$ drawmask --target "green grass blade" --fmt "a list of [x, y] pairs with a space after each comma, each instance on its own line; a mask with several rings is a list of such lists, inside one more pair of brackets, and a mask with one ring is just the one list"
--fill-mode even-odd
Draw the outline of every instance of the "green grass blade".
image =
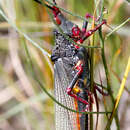
[[3, 17], [15, 30], [22, 35], [31, 43], [33, 44], [31, 45], [33, 45], [40, 50], [43, 54], [43, 55], [47, 55], [49, 58], [51, 55], [49, 53], [42, 48], [35, 42], [26, 34], [19, 29], [14, 25], [15, 24], [11, 22], [0, 8], [0, 13]]
[[121, 24], [115, 28], [109, 33], [106, 35], [105, 39], [106, 39], [111, 35], [122, 27], [128, 22], [130, 21], [130, 18], [129, 18], [126, 20]]
[[110, 121], [109, 119], [106, 127], [106, 130], [109, 130], [110, 128], [110, 126], [115, 115], [119, 104], [120, 99], [122, 95], [125, 85], [128, 75], [128, 74], [130, 70], [130, 57], [129, 55], [128, 63], [126, 67], [126, 69], [121, 83], [120, 88], [118, 92], [118, 94], [116, 98], [116, 103], [115, 101], [114, 107], [112, 113], [110, 117]]

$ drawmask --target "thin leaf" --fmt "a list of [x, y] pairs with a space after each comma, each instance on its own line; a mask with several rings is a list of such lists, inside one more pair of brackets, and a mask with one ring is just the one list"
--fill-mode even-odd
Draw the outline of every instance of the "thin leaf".
[[[107, 84], [107, 88], [111, 98], [112, 104], [113, 107], [114, 105], [114, 98], [112, 93], [110, 81], [109, 82], [110, 76], [107, 64], [105, 54], [104, 45], [105, 39], [103, 38], [102, 29], [101, 27], [99, 30], [100, 43], [101, 49], [101, 55], [104, 67], [105, 71], [106, 78]], [[119, 130], [119, 121], [117, 112], [115, 118], [117, 129]], [[103, 14], [104, 2], [104, 0], [102, 0], [101, 15], [101, 17], [100, 22], [101, 22]], [[105, 104], [104, 103], [105, 107], [105, 111], [107, 112], [107, 108]]]
[[12, 21], [8, 19], [8, 18], [0, 8], [0, 13], [7, 22], [18, 32], [22, 35], [30, 42], [44, 54], [42, 55], [47, 55], [49, 58], [51, 56], [47, 51], [42, 48], [35, 42], [26, 34], [19, 29], [13, 24], [15, 23], [10, 22]]
[[111, 35], [118, 30], [128, 22], [130, 21], [130, 18], [129, 18], [126, 20], [121, 24], [115, 28], [114, 29], [114, 30], [107, 34], [105, 38], [106, 39]]
[[125, 85], [128, 75], [128, 74], [130, 70], [130, 57], [129, 55], [128, 63], [126, 67], [126, 69], [121, 83], [120, 88], [117, 95], [115, 105], [114, 103], [114, 107], [112, 113], [110, 117], [110, 119], [107, 124], [106, 129], [107, 130], [111, 129], [110, 128], [111, 122], [112, 124], [113, 117], [114, 117], [119, 104], [120, 99], [122, 95]]

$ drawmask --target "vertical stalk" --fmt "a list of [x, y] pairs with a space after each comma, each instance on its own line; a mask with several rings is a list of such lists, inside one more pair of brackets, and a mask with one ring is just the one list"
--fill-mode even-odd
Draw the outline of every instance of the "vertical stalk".
[[[90, 62], [90, 90], [93, 94], [94, 86], [94, 77], [93, 79], [94, 75], [93, 77], [94, 69], [94, 48], [91, 48], [90, 57], [91, 57]], [[90, 130], [93, 130], [93, 116], [91, 113], [90, 118]], [[94, 46], [94, 33], [91, 38], [91, 44], [90, 42], [91, 46]], [[90, 111], [93, 111], [93, 105], [90, 101]], [[95, 22], [93, 18], [92, 29], [94, 29], [94, 26]], [[95, 12], [94, 10], [94, 15], [92, 16], [95, 16]]]
[[[112, 107], [114, 107], [114, 99], [111, 88], [110, 81], [110, 79], [109, 81], [110, 77], [107, 65], [105, 56], [104, 47], [104, 39], [103, 38], [101, 29], [100, 28], [99, 32], [101, 47], [101, 54], [104, 67], [106, 76], [107, 84], [108, 91], [110, 95], [112, 103]], [[115, 116], [116, 125], [118, 130], [120, 129], [119, 126], [119, 121], [118, 116], [116, 111]]]
[[[104, 6], [104, 0], [101, 1], [101, 10], [100, 10], [100, 13], [98, 12], [97, 16], [101, 16], [100, 23], [100, 24], [103, 16], [103, 6]], [[102, 46], [102, 44], [100, 44], [101, 48], [103, 49], [100, 51], [104, 53], [104, 45]], [[106, 112], [107, 112], [107, 106], [106, 103], [104, 102], [104, 107]], [[106, 114], [108, 120], [108, 114]], [[100, 30], [100, 29], [99, 29]], [[103, 56], [102, 56], [103, 57]], [[103, 58], [102, 59], [103, 59]]]
[[[106, 78], [107, 82], [107, 88], [111, 98], [112, 103], [112, 107], [114, 107], [114, 98], [112, 93], [110, 81], [110, 77], [107, 64], [106, 61], [104, 49], [104, 39], [102, 33], [102, 28], [100, 28], [99, 31], [100, 42], [101, 50], [101, 55], [104, 67], [105, 71]], [[115, 120], [117, 128], [117, 130], [121, 129], [119, 127], [119, 121], [118, 116], [116, 111], [115, 116]], [[101, 17], [100, 21], [101, 23], [103, 13], [104, 1], [105, 0], [102, 0], [101, 3]], [[106, 112], [107, 110], [107, 108], [105, 107]]]
[[[93, 81], [94, 83], [93, 75], [94, 69], [93, 71], [94, 61], [94, 48], [92, 48], [90, 54], [91, 59], [90, 60], [90, 90], [93, 94]], [[93, 130], [93, 116], [91, 113], [90, 118], [90, 130]], [[95, 45], [94, 44], [94, 34], [91, 39], [91, 46]], [[90, 111], [93, 111], [93, 105], [90, 101]]]
[[[94, 88], [94, 77], [93, 79], [94, 75], [93, 76], [94, 72], [94, 48], [92, 48], [90, 54], [91, 52], [90, 57], [91, 57], [90, 62], [90, 90], [93, 94]], [[99, 4], [100, 0], [96, 1], [95, 2], [95, 7], [93, 15], [94, 17], [93, 16], [92, 29], [96, 28], [95, 27], [95, 19], [94, 19], [96, 14], [97, 8]], [[90, 115], [90, 130], [93, 130], [93, 115]], [[94, 46], [94, 33], [91, 38], [91, 46]], [[90, 111], [94, 110], [93, 109], [93, 106], [91, 102], [90, 103]]]

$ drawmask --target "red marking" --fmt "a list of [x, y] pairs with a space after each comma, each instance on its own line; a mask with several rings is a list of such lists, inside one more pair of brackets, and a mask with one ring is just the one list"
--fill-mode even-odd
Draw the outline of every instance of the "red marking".
[[85, 37], [87, 38], [88, 37], [92, 34], [92, 30], [89, 30], [89, 31], [85, 33]]
[[85, 33], [86, 31], [85, 27], [84, 29], [83, 27], [82, 32]]
[[102, 24], [107, 24], [107, 22], [104, 18]]
[[[81, 48], [79, 46], [73, 43], [72, 43], [75, 48], [77, 49]], [[76, 42], [75, 39], [74, 41]]]
[[83, 39], [81, 39], [79, 40], [80, 44], [83, 43]]
[[59, 8], [58, 8], [54, 6], [52, 7], [53, 9], [54, 18], [57, 24], [60, 25], [61, 24], [61, 20], [59, 19], [57, 15], [61, 12], [60, 11]]
[[73, 27], [72, 30], [73, 36], [76, 37], [80, 37], [81, 31], [79, 27]]
[[72, 93], [71, 94], [72, 90], [71, 88], [67, 88], [67, 94], [79, 101], [87, 105], [89, 105], [89, 103], [85, 100]]
[[51, 8], [55, 9], [53, 11], [54, 16], [56, 17], [58, 14], [59, 12], [60, 14], [60, 12], [59, 8], [58, 8], [54, 6]]
[[55, 20], [58, 25], [62, 24], [61, 23], [61, 20], [57, 17], [55, 17]]
[[82, 65], [84, 64], [80, 63], [79, 65], [75, 66], [76, 67], [74, 68], [78, 70], [77, 74], [80, 75], [83, 71], [83, 69]]
[[82, 66], [78, 66], [77, 69], [78, 71], [79, 69], [78, 75], [80, 75], [83, 71], [83, 70]]
[[80, 47], [78, 45], [74, 45], [76, 49], [79, 49]]
[[72, 89], [68, 87], [67, 90], [67, 94], [70, 95], [71, 95], [71, 93]]
[[93, 17], [96, 22], [97, 20], [97, 19], [88, 13], [87, 12], [85, 17], [88, 19], [88, 18], [92, 18], [93, 20]]
[[88, 19], [89, 18], [93, 18], [93, 16], [92, 16], [88, 13], [87, 12], [85, 17]]

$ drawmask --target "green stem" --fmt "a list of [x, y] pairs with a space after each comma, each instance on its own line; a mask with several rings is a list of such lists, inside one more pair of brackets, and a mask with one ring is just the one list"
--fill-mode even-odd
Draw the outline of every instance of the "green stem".
[[[93, 94], [94, 84], [94, 77], [93, 79], [94, 75], [93, 77], [94, 69], [94, 50], [92, 47], [91, 52], [90, 56], [91, 54], [90, 64], [90, 90]], [[93, 115], [90, 115], [90, 130], [93, 130]], [[94, 44], [94, 36], [93, 34], [91, 42], [91, 46], [95, 45]], [[93, 105], [90, 101], [90, 111], [94, 110], [93, 109]]]
[[[109, 92], [112, 102], [113, 107], [112, 105], [113, 108], [114, 106], [114, 99], [111, 88], [110, 82], [109, 78], [110, 79], [109, 73], [106, 61], [104, 47], [104, 39], [102, 33], [102, 28], [100, 28], [99, 31], [100, 42], [101, 50], [101, 54], [104, 67], [106, 76], [107, 84], [108, 94]], [[103, 15], [104, 0], [102, 0], [101, 3], [101, 17], [100, 22], [101, 22]], [[115, 117], [116, 125], [118, 130], [120, 129], [119, 126], [119, 121], [117, 113], [116, 113]], [[107, 111], [107, 107], [105, 104], [105, 111]], [[108, 118], [108, 115], [107, 116]], [[109, 119], [108, 120], [109, 122]]]
[[[106, 76], [108, 91], [109, 92], [112, 102], [112, 107], [114, 107], [114, 101], [115, 103], [114, 99], [111, 88], [110, 82], [109, 78], [110, 79], [109, 73], [106, 61], [104, 49], [104, 39], [103, 38], [101, 29], [100, 28], [99, 32], [101, 47], [101, 54], [104, 67]], [[118, 116], [116, 111], [115, 117], [116, 125], [118, 130], [120, 129], [119, 126], [119, 121]], [[108, 129], [105, 130], [109, 130], [110, 129], [110, 125]]]
[[105, 40], [111, 35], [118, 30], [128, 22], [130, 21], [130, 18], [129, 18], [126, 20], [121, 24], [114, 29], [109, 33], [106, 35]]

